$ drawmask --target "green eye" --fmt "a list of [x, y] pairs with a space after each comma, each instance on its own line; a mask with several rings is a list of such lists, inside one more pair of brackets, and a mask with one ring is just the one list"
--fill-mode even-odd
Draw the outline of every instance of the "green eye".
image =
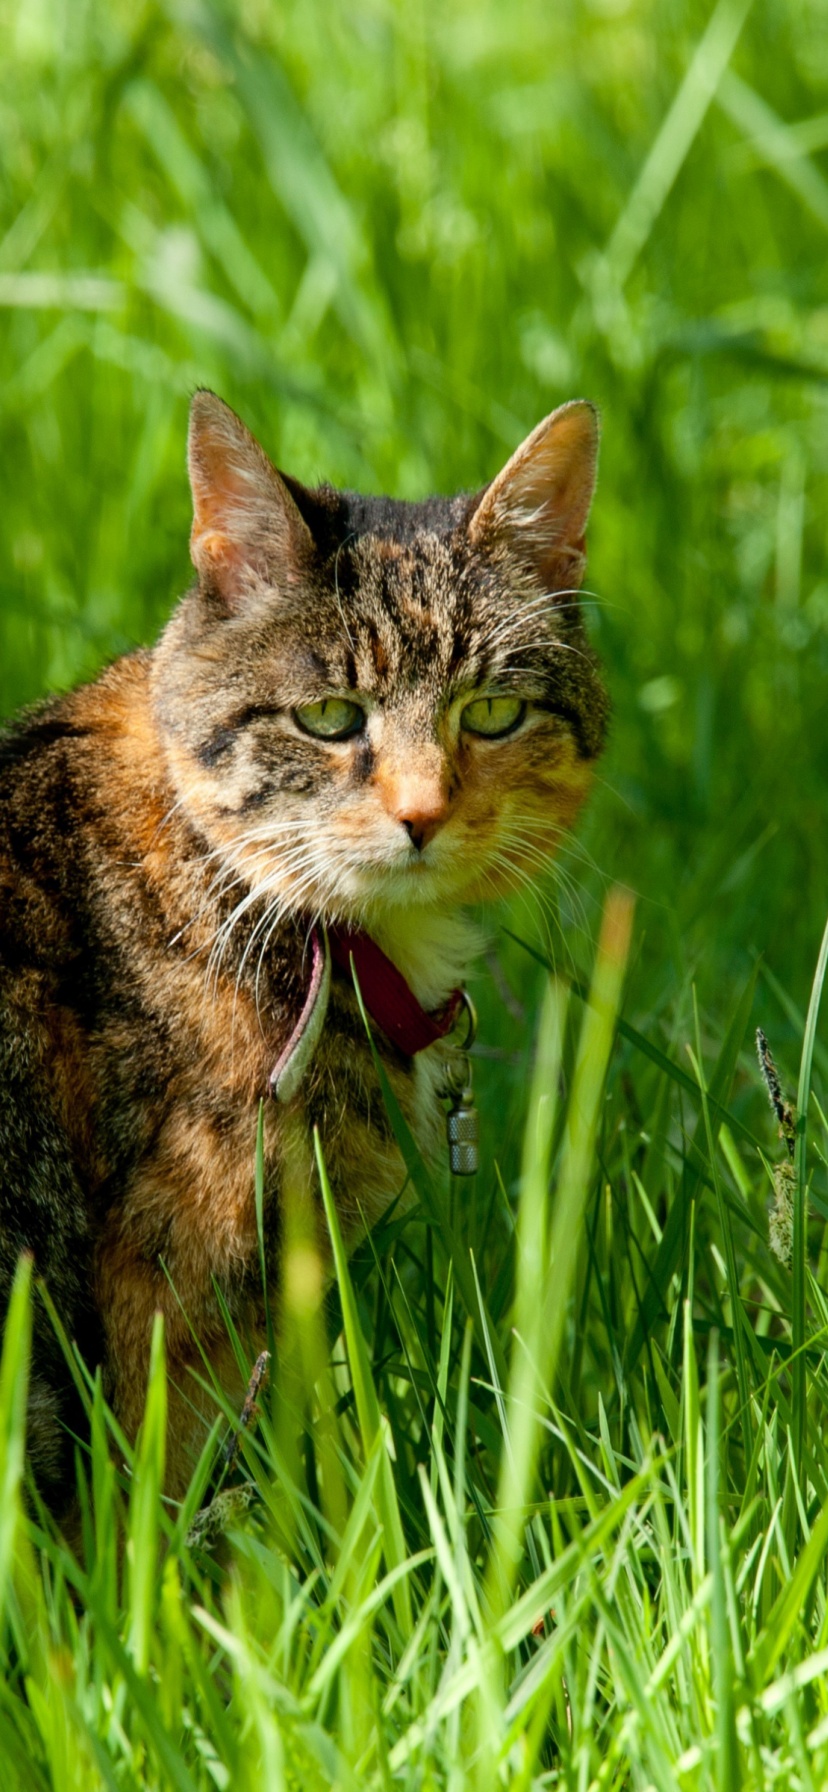
[[461, 715], [461, 727], [467, 732], [492, 739], [505, 736], [513, 732], [523, 720], [526, 709], [525, 702], [516, 698], [503, 696], [476, 699], [465, 706]]
[[361, 706], [349, 700], [335, 697], [299, 707], [293, 711], [295, 721], [303, 731], [313, 736], [329, 740], [342, 740], [359, 733], [365, 723], [365, 713]]

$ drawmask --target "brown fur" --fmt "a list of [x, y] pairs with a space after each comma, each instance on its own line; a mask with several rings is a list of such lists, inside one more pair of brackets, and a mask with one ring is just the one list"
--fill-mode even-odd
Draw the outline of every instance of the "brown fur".
[[[542, 424], [483, 495], [410, 505], [303, 487], [276, 472], [233, 413], [207, 393], [194, 400], [190, 453], [197, 587], [183, 599], [155, 650], [122, 658], [94, 684], [28, 714], [0, 742], [0, 1289], [7, 1290], [19, 1249], [29, 1247], [69, 1330], [91, 1363], [102, 1362], [106, 1392], [130, 1437], [140, 1424], [153, 1312], [165, 1313], [173, 1398], [169, 1490], [183, 1490], [206, 1423], [190, 1369], [198, 1362], [193, 1330], [230, 1388], [237, 1379], [214, 1291], [218, 1283], [238, 1323], [254, 1334], [262, 1325], [253, 1188], [257, 1107], [303, 1003], [310, 922], [348, 919], [370, 929], [430, 1007], [448, 994], [468, 949], [460, 905], [496, 896], [550, 855], [578, 812], [603, 735], [607, 706], [576, 603], [597, 439], [591, 407], [573, 404]], [[289, 1112], [266, 1104], [266, 1245], [276, 1286], [282, 1188], [293, 1138], [319, 1128], [346, 1235], [377, 1216], [404, 1183], [352, 988], [336, 973], [321, 1044]], [[60, 1508], [73, 1492], [66, 1428], [79, 1425], [70, 1382], [43, 1316], [36, 1323], [30, 1427], [32, 1459], [45, 1494]], [[413, 1062], [376, 1037], [403, 1112], [428, 1151], [438, 1138], [440, 1074], [451, 1045], [436, 1045]], [[360, 699], [366, 725], [349, 740], [324, 741], [304, 733], [293, 712], [328, 695]], [[480, 739], [459, 723], [465, 703], [491, 690], [526, 701], [525, 721], [502, 740]]]

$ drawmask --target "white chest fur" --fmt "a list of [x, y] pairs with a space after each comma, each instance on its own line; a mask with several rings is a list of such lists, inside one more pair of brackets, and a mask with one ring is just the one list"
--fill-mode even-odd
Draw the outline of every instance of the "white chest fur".
[[370, 930], [377, 943], [402, 973], [422, 1007], [429, 1011], [440, 1008], [454, 989], [465, 981], [470, 965], [481, 951], [483, 940], [479, 929], [461, 912], [444, 912], [430, 908], [401, 907], [373, 920]]

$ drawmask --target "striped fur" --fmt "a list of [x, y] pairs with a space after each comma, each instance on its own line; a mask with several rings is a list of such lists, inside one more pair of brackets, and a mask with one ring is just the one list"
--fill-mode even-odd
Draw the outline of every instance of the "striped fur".
[[[6, 1299], [18, 1252], [29, 1249], [67, 1328], [91, 1364], [102, 1363], [106, 1392], [129, 1436], [140, 1423], [152, 1312], [165, 1312], [171, 1377], [170, 1491], [181, 1491], [202, 1437], [191, 1326], [230, 1383], [234, 1378], [213, 1284], [252, 1338], [261, 1326], [252, 1156], [259, 1101], [301, 1005], [309, 924], [317, 917], [355, 920], [372, 931], [428, 1006], [440, 1003], [477, 948], [464, 908], [534, 876], [578, 814], [605, 731], [607, 704], [577, 601], [597, 452], [593, 409], [575, 403], [546, 420], [483, 493], [416, 505], [302, 486], [275, 471], [234, 414], [210, 394], [197, 394], [191, 420], [192, 552], [199, 577], [154, 649], [121, 658], [94, 683], [28, 713], [0, 741], [0, 1298]], [[319, 1053], [291, 1110], [266, 1109], [266, 1239], [275, 1286], [286, 1178], [309, 1179], [308, 1137], [318, 1124], [347, 1235], [377, 1216], [404, 1184], [352, 991], [337, 975]], [[59, 1510], [72, 1503], [71, 1433], [82, 1420], [46, 1315], [37, 1313], [29, 1442], [42, 1491]], [[402, 1108], [427, 1150], [434, 1150], [440, 1123], [437, 1096], [447, 1043], [408, 1063], [384, 1040], [377, 1041]], [[327, 743], [302, 732], [293, 712], [332, 694], [359, 701], [367, 721], [353, 738]], [[492, 691], [526, 702], [525, 721], [503, 740], [476, 738], [459, 723], [465, 704]], [[418, 849], [410, 817], [429, 818]]]

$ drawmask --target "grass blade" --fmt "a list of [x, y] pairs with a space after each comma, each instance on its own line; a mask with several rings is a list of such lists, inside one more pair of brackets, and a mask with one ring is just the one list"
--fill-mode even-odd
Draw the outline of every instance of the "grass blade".
[[[681, 1252], [687, 1218], [702, 1178], [701, 1168], [704, 1164], [703, 1144], [706, 1140], [705, 1117], [701, 1114], [687, 1154], [684, 1176], [669, 1212], [650, 1281], [644, 1294], [641, 1313], [634, 1329], [627, 1356], [627, 1371], [634, 1366], [644, 1346], [645, 1339], [663, 1305], [663, 1293], [676, 1269]], [[710, 1112], [715, 1112], [726, 1100], [751, 1012], [757, 972], [754, 968], [737, 1004], [720, 1051], [709, 1085]]]
[[[326, 1216], [331, 1239], [353, 1386], [366, 1463], [370, 1460], [383, 1424], [372, 1376], [367, 1348], [360, 1323], [357, 1304], [337, 1214], [318, 1135], [315, 1131], [314, 1139], [317, 1165]], [[383, 1547], [389, 1572], [402, 1567], [408, 1557], [390, 1458], [384, 1438], [380, 1446], [382, 1453], [377, 1485], [377, 1507], [383, 1530]], [[404, 1638], [409, 1635], [412, 1625], [410, 1595], [407, 1579], [396, 1580], [393, 1587], [394, 1606]]]
[[719, 1489], [719, 1458], [720, 1454], [718, 1337], [714, 1330], [710, 1338], [707, 1372], [707, 1443], [706, 1508], [707, 1550], [712, 1576], [712, 1636], [716, 1705], [717, 1746], [715, 1753], [715, 1770], [718, 1792], [738, 1792], [742, 1779], [733, 1703], [733, 1661], [728, 1626], [723, 1568]]
[[554, 1382], [587, 1196], [591, 1184], [600, 1107], [631, 938], [633, 904], [628, 892], [616, 888], [607, 897], [590, 994], [579, 1039], [551, 1226], [546, 1219], [549, 1161], [565, 1012], [565, 997], [560, 985], [550, 982], [543, 1008], [524, 1150], [523, 1212], [519, 1223], [519, 1288], [525, 1296], [520, 1310], [530, 1318], [526, 1347], [515, 1353], [509, 1382], [509, 1431], [502, 1461], [498, 1499], [501, 1514], [487, 1576], [490, 1605], [498, 1613], [515, 1580], [525, 1505], [531, 1500], [539, 1435], [538, 1392]]
[[662, 208], [697, 135], [736, 45], [753, 0], [719, 0], [695, 51], [683, 79], [610, 238], [605, 255], [609, 276], [619, 288], [623, 287], [645, 245]]
[[828, 962], [828, 920], [824, 930], [807, 1013], [800, 1066], [797, 1100], [793, 1247], [792, 1324], [793, 1371], [792, 1376], [792, 1405], [796, 1470], [804, 1487], [804, 1449], [807, 1407], [806, 1317], [807, 1243], [807, 1124], [817, 1023]]
[[454, 1279], [472, 1321], [484, 1357], [491, 1348], [501, 1385], [505, 1384], [507, 1377], [506, 1357], [493, 1320], [483, 1307], [483, 1296], [476, 1282], [468, 1256], [456, 1236], [400, 1107], [374, 1042], [353, 962], [351, 966], [355, 990], [368, 1037], [374, 1065], [394, 1133], [406, 1170], [428, 1216], [442, 1239], [452, 1265]]
[[130, 1604], [130, 1651], [138, 1673], [146, 1673], [157, 1588], [157, 1554], [160, 1537], [160, 1508], [164, 1479], [167, 1413], [167, 1388], [163, 1316], [157, 1312], [154, 1317], [145, 1408], [137, 1445], [128, 1545]]
[[32, 1331], [31, 1295], [32, 1259], [26, 1252], [18, 1260], [5, 1325], [0, 1373], [0, 1618], [4, 1612], [15, 1547], [20, 1511], [20, 1493], [25, 1456], [27, 1395], [28, 1390]]

